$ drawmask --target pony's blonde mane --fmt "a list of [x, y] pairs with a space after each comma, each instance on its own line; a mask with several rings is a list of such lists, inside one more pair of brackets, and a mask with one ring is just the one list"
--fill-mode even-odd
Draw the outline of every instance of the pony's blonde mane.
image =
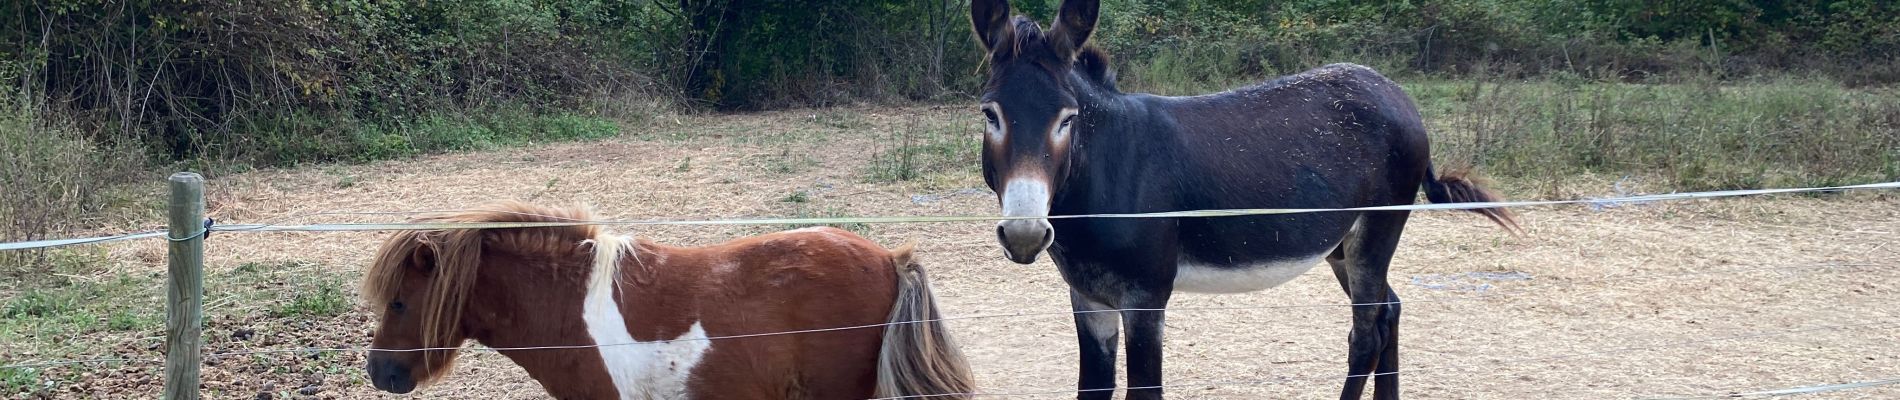
[[[594, 243], [594, 269], [602, 268], [600, 263], [615, 263], [625, 241], [605, 234], [597, 224], [553, 227], [433, 230], [398, 232], [383, 244], [366, 274], [362, 292], [365, 301], [380, 314], [397, 295], [408, 272], [419, 267], [432, 272], [427, 297], [407, 300], [407, 310], [422, 313], [422, 341], [425, 348], [455, 348], [464, 336], [459, 331], [461, 317], [472, 288], [484, 249], [504, 251], [525, 255], [572, 256], [588, 243]], [[512, 201], [485, 204], [472, 210], [423, 216], [412, 220], [417, 223], [556, 222], [590, 221], [595, 217], [586, 207], [557, 208]], [[434, 359], [454, 352], [428, 351], [429, 365], [435, 365]], [[411, 265], [433, 262], [426, 266]]]

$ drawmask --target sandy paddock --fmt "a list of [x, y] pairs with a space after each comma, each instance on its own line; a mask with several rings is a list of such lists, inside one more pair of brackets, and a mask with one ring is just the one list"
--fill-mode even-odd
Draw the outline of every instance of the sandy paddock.
[[[1631, 205], [1613, 208], [1555, 207], [1520, 210], [1529, 235], [1512, 238], [1474, 214], [1442, 212], [1415, 213], [1393, 267], [1392, 282], [1406, 302], [1402, 328], [1403, 388], [1410, 399], [1586, 399], [1696, 396], [1900, 377], [1900, 307], [1900, 260], [1900, 200], [1888, 193], [1831, 197], [1792, 197]], [[211, 214], [227, 223], [266, 222], [285, 216], [328, 211], [450, 209], [493, 198], [514, 198], [554, 204], [585, 203], [614, 219], [783, 216], [796, 207], [837, 210], [850, 215], [993, 214], [995, 201], [972, 172], [909, 182], [868, 184], [862, 177], [870, 153], [890, 147], [877, 141], [918, 118], [971, 119], [961, 108], [856, 109], [866, 125], [847, 129], [824, 127], [813, 110], [741, 116], [687, 117], [628, 128], [629, 138], [450, 155], [360, 165], [262, 171], [211, 180]], [[1243, 295], [1176, 295], [1174, 308], [1235, 307], [1171, 312], [1167, 324], [1166, 374], [1171, 399], [1334, 398], [1343, 374], [1349, 310], [1329, 270], [1321, 267], [1279, 288]], [[1066, 290], [1048, 260], [1026, 267], [1003, 260], [986, 223], [870, 225], [866, 235], [890, 246], [917, 239], [944, 308], [951, 315], [1067, 312]], [[1076, 355], [1070, 317], [1048, 314], [959, 320], [951, 323], [987, 393], [1041, 393], [1010, 398], [1071, 399]], [[210, 241], [208, 268], [221, 271], [246, 262], [313, 261], [316, 268], [361, 271], [382, 233], [229, 233]], [[541, 398], [539, 387], [501, 356], [467, 355], [454, 376], [414, 398]], [[631, 233], [673, 244], [709, 243], [778, 227], [648, 227]], [[272, 378], [209, 367], [207, 380], [235, 398], [248, 398]], [[367, 345], [368, 321], [359, 312], [323, 329], [324, 345]], [[147, 242], [111, 246], [127, 268], [162, 269], [162, 244]], [[386, 398], [367, 385], [330, 385], [318, 398]], [[1900, 398], [1900, 385], [1811, 396], [1817, 398]], [[394, 216], [297, 217], [288, 222], [391, 221]], [[804, 165], [787, 172], [759, 166], [772, 157], [796, 157]], [[1609, 196], [1608, 186], [1581, 182], [1576, 196]], [[656, 133], [694, 136], [688, 140], [645, 140], [631, 136]], [[120, 394], [149, 399], [156, 387], [146, 385]], [[798, 190], [808, 192], [808, 203], [794, 205], [783, 200]], [[362, 372], [347, 369], [330, 378], [345, 380]], [[360, 365], [360, 355], [344, 355], [346, 365]], [[794, 135], [786, 140], [750, 140]]]

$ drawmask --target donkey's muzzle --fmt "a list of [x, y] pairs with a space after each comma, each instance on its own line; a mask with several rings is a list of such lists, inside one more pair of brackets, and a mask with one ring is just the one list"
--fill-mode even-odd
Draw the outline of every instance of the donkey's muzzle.
[[367, 372], [374, 387], [383, 391], [396, 394], [408, 394], [416, 388], [416, 382], [412, 376], [411, 369], [388, 357], [381, 357], [371, 356], [368, 361]]
[[1037, 219], [1035, 220], [1009, 220], [999, 223], [997, 230], [998, 239], [1008, 259], [1019, 264], [1031, 264], [1035, 262], [1039, 254], [1049, 247], [1053, 242], [1054, 236], [1053, 227], [1045, 220]]

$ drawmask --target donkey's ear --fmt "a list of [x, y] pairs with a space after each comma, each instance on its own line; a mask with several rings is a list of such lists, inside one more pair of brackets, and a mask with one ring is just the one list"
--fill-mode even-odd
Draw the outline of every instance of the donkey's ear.
[[1096, 24], [1099, 11], [1099, 0], [1064, 0], [1059, 9], [1049, 40], [1051, 47], [1061, 56], [1066, 59], [1073, 59], [1088, 40]]
[[1010, 12], [1007, 0], [971, 0], [971, 21], [973, 29], [985, 49], [992, 49], [1010, 38], [1013, 32], [1013, 27], [1009, 22]]

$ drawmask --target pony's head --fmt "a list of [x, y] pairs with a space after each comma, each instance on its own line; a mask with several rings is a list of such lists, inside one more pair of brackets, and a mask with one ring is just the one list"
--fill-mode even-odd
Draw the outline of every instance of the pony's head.
[[1080, 86], [1089, 85], [1100, 91], [1114, 92], [1113, 81], [1106, 54], [1086, 44], [1096, 22], [1099, 4], [1092, 0], [1065, 0], [1061, 4], [1053, 27], [1046, 32], [1034, 21], [1024, 16], [1011, 16], [1007, 0], [973, 0], [971, 17], [975, 34], [988, 51], [989, 74], [979, 106], [987, 121], [982, 157], [985, 182], [997, 194], [1004, 216], [1039, 218], [1007, 220], [998, 224], [997, 235], [1009, 260], [1029, 265], [1055, 240], [1053, 228], [1047, 219], [1054, 197], [1064, 183], [1071, 166], [1070, 155], [1077, 136], [1086, 135], [1091, 124], [1089, 111], [1082, 108]]
[[[547, 273], [526, 271], [577, 261], [585, 265], [593, 254], [582, 246], [601, 233], [597, 226], [401, 231], [386, 241], [376, 255], [363, 284], [363, 299], [379, 318], [366, 369], [374, 387], [391, 393], [406, 393], [440, 379], [450, 370], [458, 348], [468, 339], [482, 339], [497, 323], [542, 326], [561, 323], [562, 313], [536, 312], [524, 308], [548, 308], [549, 303], [561, 301], [548, 295], [534, 295], [533, 290], [549, 291], [513, 275], [555, 276]], [[471, 211], [427, 216], [412, 221], [428, 223], [522, 222], [552, 222], [592, 220], [584, 209], [555, 209], [505, 201]], [[588, 273], [585, 268], [561, 272]], [[487, 264], [509, 267], [491, 269]], [[578, 319], [578, 311], [567, 319]]]

